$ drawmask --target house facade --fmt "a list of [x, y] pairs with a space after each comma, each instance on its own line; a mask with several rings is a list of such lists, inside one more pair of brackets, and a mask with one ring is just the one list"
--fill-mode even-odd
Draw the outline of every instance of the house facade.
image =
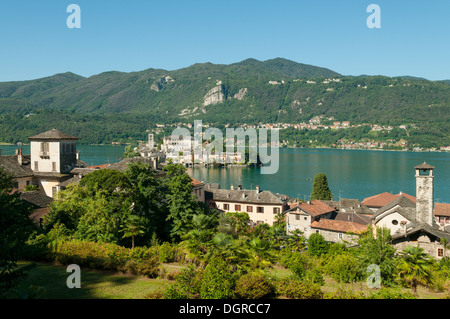
[[336, 210], [335, 208], [330, 206], [319, 200], [310, 201], [296, 205], [285, 212], [286, 218], [286, 230], [288, 235], [292, 234], [295, 230], [299, 230], [303, 232], [304, 235], [307, 239], [312, 233], [311, 225], [314, 221], [318, 221], [321, 219], [330, 219]]
[[28, 185], [37, 185], [41, 193], [49, 197], [53, 197], [59, 190], [62, 182], [73, 177], [73, 171], [77, 166], [84, 165], [79, 159], [79, 154], [76, 150], [76, 143], [78, 138], [67, 134], [55, 129], [33, 136], [29, 137], [30, 143], [30, 155], [23, 154], [21, 148], [17, 149], [15, 155], [5, 156], [0, 156], [0, 167], [6, 172], [13, 176], [16, 182], [16, 187], [19, 191], [23, 189]]
[[278, 214], [282, 213], [288, 208], [287, 197], [267, 191], [262, 191], [258, 185], [255, 190], [250, 190], [244, 189], [240, 186], [229, 189], [221, 189], [218, 184], [205, 184], [205, 191], [206, 203], [212, 208], [214, 208], [224, 212], [244, 212], [248, 214], [251, 222], [254, 224], [265, 223], [272, 226], [276, 220]]

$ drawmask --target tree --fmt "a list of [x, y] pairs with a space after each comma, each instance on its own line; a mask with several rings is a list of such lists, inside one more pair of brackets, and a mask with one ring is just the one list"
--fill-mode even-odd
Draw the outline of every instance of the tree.
[[31, 233], [35, 229], [29, 216], [31, 212], [30, 208], [20, 198], [19, 193], [12, 193], [14, 183], [12, 177], [3, 172], [0, 167], [0, 261], [0, 297], [6, 295], [9, 291], [17, 286], [26, 276], [26, 272], [30, 267], [25, 267], [17, 268], [17, 262], [23, 255], [23, 250], [25, 247], [25, 242]]
[[132, 247], [130, 248], [134, 249], [135, 245], [135, 237], [144, 234], [144, 219], [136, 215], [129, 215], [125, 220], [124, 224], [121, 225], [121, 229], [120, 231], [124, 233], [123, 237], [121, 238], [127, 238], [131, 237], [132, 241]]
[[323, 173], [317, 173], [315, 177], [313, 183], [313, 187], [311, 195], [311, 200], [333, 200], [333, 195], [330, 190], [328, 184], [327, 178], [325, 174]]
[[418, 247], [407, 246], [400, 254], [400, 262], [398, 266], [399, 274], [400, 279], [403, 280], [411, 286], [411, 289], [415, 296], [417, 293], [417, 286], [420, 284], [427, 285], [431, 278], [431, 272], [430, 267], [432, 264], [432, 259], [425, 253], [423, 249], [417, 246]]
[[360, 271], [363, 273], [368, 266], [372, 264], [376, 264], [380, 267], [382, 282], [385, 284], [389, 284], [393, 282], [395, 270], [395, 264], [394, 257], [396, 250], [391, 244], [392, 238], [389, 229], [376, 227], [376, 236], [374, 236], [371, 226], [367, 231], [359, 236], [358, 240], [359, 248], [357, 252], [356, 257], [360, 262], [361, 267]]
[[313, 256], [317, 256], [319, 257], [322, 255], [327, 253], [328, 249], [328, 243], [327, 243], [322, 235], [317, 233], [314, 233], [309, 236], [308, 241], [308, 253]]

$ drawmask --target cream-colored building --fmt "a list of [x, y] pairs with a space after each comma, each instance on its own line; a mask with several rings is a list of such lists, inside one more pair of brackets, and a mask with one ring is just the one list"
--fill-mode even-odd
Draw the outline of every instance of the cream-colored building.
[[41, 193], [49, 197], [53, 197], [60, 190], [60, 186], [62, 182], [73, 177], [74, 173], [71, 171], [78, 166], [82, 166], [83, 162], [79, 161], [76, 145], [78, 138], [62, 132], [56, 129], [53, 129], [37, 135], [29, 137], [30, 143], [30, 154], [26, 155], [22, 154], [22, 148], [16, 150], [16, 155], [10, 155], [0, 156], [0, 167], [7, 173], [14, 177], [16, 181], [15, 189], [22, 190], [29, 185], [37, 185]]
[[265, 223], [272, 226], [276, 220], [278, 214], [283, 213], [288, 207], [288, 197], [283, 195], [275, 194], [270, 191], [262, 191], [258, 185], [255, 190], [250, 190], [244, 189], [240, 186], [229, 189], [220, 189], [219, 184], [205, 184], [205, 196], [207, 204], [212, 208], [215, 208], [224, 212], [243, 212], [248, 214], [251, 222], [254, 224]]

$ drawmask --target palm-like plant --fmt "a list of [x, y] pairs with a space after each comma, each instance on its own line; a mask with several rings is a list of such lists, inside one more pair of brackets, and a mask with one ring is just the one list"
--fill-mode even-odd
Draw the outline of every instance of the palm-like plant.
[[424, 251], [422, 248], [409, 246], [403, 250], [400, 254], [400, 262], [398, 266], [399, 273], [399, 277], [409, 284], [413, 293], [417, 296], [417, 286], [420, 284], [427, 285], [431, 277], [430, 267], [433, 261]]
[[126, 238], [131, 237], [132, 241], [132, 249], [134, 249], [135, 243], [135, 237], [144, 234], [144, 220], [140, 217], [136, 215], [130, 215], [121, 226], [121, 230], [124, 234], [122, 238]]

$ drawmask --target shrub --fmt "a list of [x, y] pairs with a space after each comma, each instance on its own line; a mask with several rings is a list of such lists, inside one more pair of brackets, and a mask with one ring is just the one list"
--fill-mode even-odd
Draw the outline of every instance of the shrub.
[[357, 293], [351, 288], [346, 289], [345, 287], [339, 287], [333, 292], [329, 292], [325, 294], [324, 295], [324, 299], [365, 299], [364, 293], [362, 292]]
[[134, 259], [129, 259], [126, 263], [124, 268], [129, 272], [136, 275], [144, 276], [150, 278], [157, 278], [160, 272], [159, 266], [160, 264], [157, 256], [153, 256], [146, 259], [138, 261]]
[[201, 299], [226, 299], [232, 297], [235, 283], [235, 277], [230, 268], [228, 264], [222, 259], [217, 257], [213, 257], [205, 268], [200, 287], [200, 295]]
[[310, 255], [319, 257], [327, 253], [329, 245], [321, 234], [314, 233], [309, 236], [308, 241], [308, 252]]
[[249, 299], [259, 299], [268, 297], [274, 293], [274, 287], [268, 279], [264, 274], [255, 272], [251, 272], [244, 275], [239, 278], [236, 283], [235, 289], [235, 293], [238, 298]]
[[168, 263], [175, 262], [178, 254], [178, 251], [177, 246], [174, 246], [167, 242], [165, 242], [159, 246], [158, 247], [158, 254], [161, 262], [164, 263]]
[[200, 296], [200, 288], [202, 276], [201, 272], [195, 269], [194, 265], [189, 265], [188, 267], [184, 268], [181, 272], [177, 277], [174, 283], [168, 287], [168, 289], [164, 292], [163, 297], [165, 299], [198, 299]]
[[337, 255], [326, 264], [324, 268], [326, 272], [334, 279], [339, 282], [347, 283], [355, 281], [359, 276], [358, 263], [355, 257], [349, 254], [340, 254], [342, 255]]
[[416, 299], [416, 295], [415, 297], [410, 291], [404, 292], [398, 289], [388, 288], [382, 288], [371, 294], [370, 293], [368, 297], [367, 295], [367, 299]]
[[323, 293], [319, 285], [313, 283], [309, 281], [302, 281], [296, 278], [286, 278], [288, 279], [283, 279], [276, 282], [276, 293], [280, 296], [284, 296], [288, 298], [297, 299], [323, 299]]

